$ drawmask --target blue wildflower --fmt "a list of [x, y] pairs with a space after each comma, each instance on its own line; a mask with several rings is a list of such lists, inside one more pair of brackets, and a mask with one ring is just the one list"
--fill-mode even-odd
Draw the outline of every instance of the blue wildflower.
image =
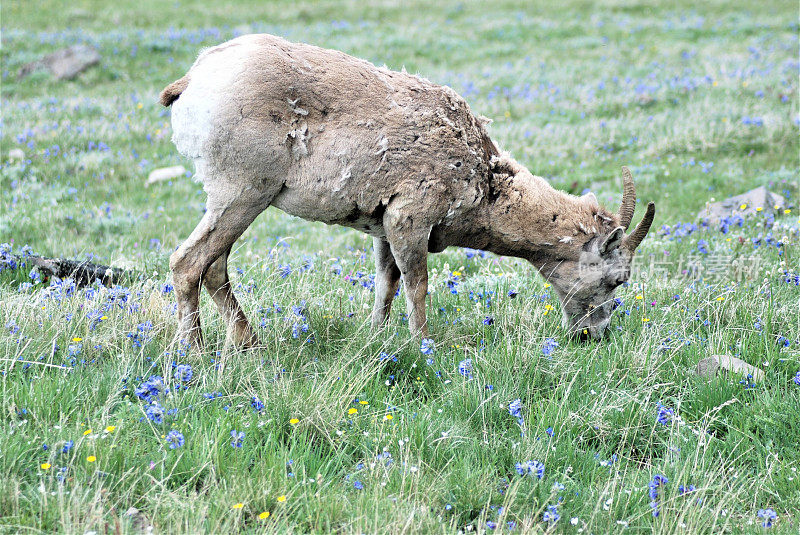
[[551, 356], [553, 352], [560, 345], [552, 338], [547, 338], [544, 342], [542, 348], [542, 352], [544, 356]]
[[561, 518], [557, 511], [557, 504], [553, 505], [549, 505], [543, 515], [543, 522], [550, 523], [554, 523], [556, 522]]
[[435, 344], [434, 340], [428, 338], [424, 338], [421, 343], [420, 350], [422, 354], [427, 355], [432, 355], [435, 350]]
[[137, 387], [134, 392], [136, 396], [146, 402], [150, 402], [159, 397], [162, 393], [166, 393], [167, 391], [162, 377], [154, 375]]
[[254, 396], [251, 401], [251, 405], [255, 411], [260, 412], [264, 407], [264, 403], [256, 396]]
[[516, 463], [515, 467], [518, 474], [522, 476], [531, 475], [531, 476], [535, 475], [538, 479], [542, 479], [544, 475], [545, 465], [537, 460], [529, 460], [522, 463]]
[[[616, 454], [612, 454], [611, 458], [607, 460], [602, 460], [598, 463], [604, 467], [611, 467], [617, 461], [618, 457]], [[598, 453], [595, 457], [595, 458], [599, 458], [599, 454]]]
[[62, 454], [66, 454], [72, 449], [74, 445], [74, 441], [70, 440], [66, 441], [62, 448], [61, 452]]
[[793, 381], [796, 385], [800, 386], [800, 371], [798, 371], [793, 379]]
[[362, 490], [364, 487], [363, 483], [360, 481], [356, 480], [353, 484], [354, 488], [358, 490]]
[[674, 410], [665, 406], [660, 403], [657, 403], [658, 412], [657, 413], [657, 422], [662, 425], [668, 425], [671, 421], [674, 415]]
[[164, 411], [163, 407], [155, 400], [146, 407], [145, 412], [147, 418], [157, 424], [163, 423]]
[[490, 326], [494, 324], [494, 319], [490, 316], [486, 316], [483, 321], [482, 323], [487, 326]]
[[193, 372], [192, 367], [188, 364], [181, 364], [176, 367], [173, 375], [176, 380], [182, 382], [190, 382], [193, 376]]
[[169, 445], [170, 449], [175, 449], [179, 448], [183, 446], [185, 442], [184, 437], [180, 432], [176, 430], [172, 430], [166, 435], [166, 440]]
[[649, 484], [649, 496], [651, 500], [650, 506], [653, 510], [652, 514], [655, 518], [659, 516], [660, 512], [658, 500], [659, 496], [658, 488], [668, 483], [668, 479], [665, 476], [657, 474], [653, 478]]
[[460, 362], [458, 366], [458, 371], [460, 374], [468, 379], [473, 379], [473, 365], [471, 359], [465, 359]]
[[762, 519], [762, 527], [771, 528], [774, 520], [778, 517], [774, 510], [770, 508], [760, 509], [757, 514], [758, 517]]
[[301, 333], [306, 333], [309, 329], [309, 324], [305, 322], [294, 322], [292, 328], [292, 337], [296, 339], [299, 338]]
[[487, 521], [486, 523], [486, 527], [490, 530], [492, 530], [496, 529], [497, 525], [497, 523], [492, 521]]
[[234, 428], [230, 434], [232, 438], [231, 446], [235, 448], [241, 448], [243, 444], [243, 441], [245, 437], [245, 432], [237, 432]]
[[524, 421], [522, 413], [523, 405], [520, 399], [517, 399], [508, 404], [508, 410], [511, 416], [515, 417], [520, 425], [524, 425]]

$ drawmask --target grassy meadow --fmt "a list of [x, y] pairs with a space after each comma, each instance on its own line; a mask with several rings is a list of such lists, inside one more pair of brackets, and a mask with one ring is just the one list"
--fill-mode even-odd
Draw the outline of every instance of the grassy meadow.
[[[580, 0], [557, 2], [337, 2], [41, 1], [6, 0], [2, 6], [0, 165], [0, 533], [306, 533], [612, 533], [797, 533], [800, 528], [800, 187], [797, 2], [603, 2], [602, 7]], [[594, 191], [602, 204], [615, 209], [621, 196], [620, 166], [632, 168], [641, 207], [655, 200], [657, 219], [641, 247], [632, 279], [617, 291], [618, 304], [606, 341], [580, 344], [564, 336], [558, 299], [533, 267], [522, 261], [455, 247], [429, 257], [431, 346], [409, 335], [402, 295], [397, 298], [386, 330], [369, 329], [374, 270], [371, 238], [355, 231], [303, 221], [270, 208], [239, 239], [230, 258], [232, 285], [265, 347], [244, 353], [225, 346], [225, 327], [207, 293], [200, 299], [207, 346], [201, 355], [172, 344], [177, 320], [167, 258], [203, 216], [205, 194], [170, 141], [169, 111], [156, 102], [159, 90], [186, 72], [201, 48], [250, 32], [265, 32], [342, 51], [450, 86], [467, 99], [475, 113], [490, 117], [492, 138], [535, 173], [572, 194]], [[69, 281], [45, 280], [28, 266], [15, 266], [10, 252], [82, 259], [124, 267], [139, 275], [121, 286], [77, 288]], [[76, 42], [98, 47], [102, 62], [71, 81], [57, 81], [42, 71], [18, 80], [20, 66]], [[786, 208], [709, 224], [696, 217], [704, 206], [762, 185], [786, 198]], [[765, 371], [763, 380], [722, 374], [710, 380], [692, 373], [699, 360], [715, 354], [734, 355]], [[182, 163], [188, 177], [143, 187], [150, 170]]]

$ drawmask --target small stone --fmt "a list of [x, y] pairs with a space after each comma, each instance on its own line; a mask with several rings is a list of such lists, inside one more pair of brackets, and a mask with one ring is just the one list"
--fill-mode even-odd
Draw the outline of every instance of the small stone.
[[754, 380], [761, 380], [765, 377], [763, 370], [753, 366], [738, 358], [725, 355], [713, 355], [713, 356], [700, 360], [696, 367], [696, 372], [698, 376], [712, 378], [717, 375], [720, 369], [743, 376], [751, 375]]
[[144, 516], [136, 507], [131, 507], [125, 512], [124, 517], [130, 519], [132, 528], [135, 533], [153, 533], [153, 527], [146, 516]]
[[247, 24], [242, 24], [233, 28], [233, 34], [237, 36], [251, 34], [253, 31], [251, 25]]
[[145, 186], [160, 182], [169, 180], [183, 176], [186, 174], [185, 166], [179, 165], [178, 166], [174, 166], [156, 169], [149, 174], [145, 184]]
[[698, 219], [706, 219], [713, 224], [719, 223], [722, 218], [732, 215], [739, 215], [744, 216], [759, 213], [773, 213], [784, 208], [785, 200], [781, 195], [768, 191], [765, 187], [761, 186], [742, 194], [717, 202], [708, 205], [698, 213]]
[[24, 160], [25, 156], [25, 154], [23, 150], [19, 148], [13, 148], [15, 149], [11, 149], [8, 153], [8, 159], [11, 160]]
[[25, 65], [19, 70], [19, 77], [21, 78], [26, 76], [37, 70], [44, 68], [50, 71], [56, 79], [61, 80], [73, 78], [88, 68], [100, 62], [101, 57], [98, 51], [94, 48], [87, 45], [80, 44], [59, 50], [46, 56], [39, 60]]

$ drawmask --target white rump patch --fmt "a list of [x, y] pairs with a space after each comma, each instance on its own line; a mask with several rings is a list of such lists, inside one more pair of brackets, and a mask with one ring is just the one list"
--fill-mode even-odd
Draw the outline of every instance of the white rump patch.
[[190, 81], [187, 87], [172, 106], [171, 118], [173, 133], [172, 140], [181, 154], [196, 161], [197, 170], [196, 176], [201, 182], [204, 178], [202, 160], [208, 156], [204, 153], [206, 143], [214, 127], [214, 121], [220, 105], [226, 94], [230, 92], [230, 84], [240, 75], [253, 48], [254, 41], [251, 36], [243, 36], [231, 42], [204, 50], [190, 70]]
[[565, 236], [559, 239], [560, 244], [561, 243], [570, 243], [573, 241], [573, 237], [569, 236]]

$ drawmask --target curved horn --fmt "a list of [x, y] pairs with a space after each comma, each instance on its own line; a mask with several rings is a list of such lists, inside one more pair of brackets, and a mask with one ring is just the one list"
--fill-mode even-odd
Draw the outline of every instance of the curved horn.
[[634, 231], [623, 239], [622, 246], [625, 247], [632, 252], [638, 247], [647, 234], [653, 222], [655, 213], [655, 206], [654, 202], [649, 202], [644, 217], [636, 227]]
[[622, 167], [623, 183], [623, 196], [621, 206], [619, 211], [620, 215], [620, 223], [626, 231], [631, 223], [634, 214], [636, 197], [634, 182], [630, 170], [625, 166]]

